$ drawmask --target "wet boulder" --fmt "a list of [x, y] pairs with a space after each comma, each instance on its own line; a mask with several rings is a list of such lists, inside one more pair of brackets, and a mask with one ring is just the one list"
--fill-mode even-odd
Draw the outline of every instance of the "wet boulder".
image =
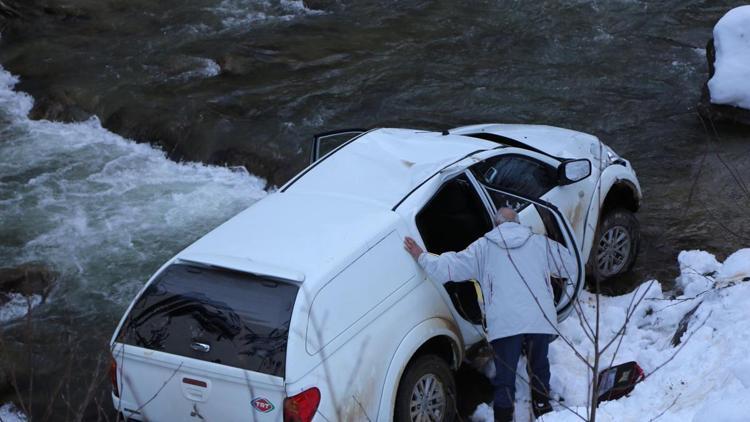
[[703, 88], [698, 110], [703, 117], [713, 121], [735, 123], [746, 125], [750, 125], [750, 86], [747, 82], [750, 78], [750, 6], [741, 6], [730, 11], [719, 20], [714, 29], [713, 37], [708, 43], [706, 49], [709, 77]]
[[19, 293], [27, 296], [35, 294], [39, 295], [45, 298], [52, 287], [57, 275], [56, 273], [44, 265], [36, 263], [28, 263], [17, 267], [5, 268], [0, 268], [0, 294]]
[[238, 76], [247, 75], [251, 75], [259, 71], [265, 66], [272, 65], [278, 62], [281, 54], [277, 48], [270, 46], [259, 46], [243, 45], [241, 50], [227, 53], [217, 59], [218, 68], [221, 74]]
[[256, 61], [251, 58], [240, 56], [241, 55], [226, 54], [217, 61], [221, 74], [230, 75], [248, 75], [256, 68]]
[[30, 112], [29, 117], [35, 120], [45, 120], [67, 122], [79, 122], [87, 120], [91, 117], [91, 113], [86, 112], [68, 92], [52, 89], [49, 93], [35, 98], [34, 105]]
[[52, 287], [57, 276], [53, 271], [43, 265], [32, 263], [10, 268], [0, 268], [0, 323], [15, 319], [26, 314], [30, 308], [44, 302]]

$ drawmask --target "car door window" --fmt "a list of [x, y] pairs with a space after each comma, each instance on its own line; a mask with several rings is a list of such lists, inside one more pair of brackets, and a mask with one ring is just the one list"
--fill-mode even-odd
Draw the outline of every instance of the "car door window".
[[476, 178], [481, 182], [491, 187], [518, 193], [533, 198], [539, 198], [557, 185], [556, 171], [553, 167], [531, 158], [518, 155], [502, 155], [493, 157], [475, 165], [471, 169]]
[[344, 129], [315, 135], [313, 139], [310, 164], [312, 164], [330, 152], [354, 138], [367, 131], [364, 129]]
[[437, 254], [450, 251], [460, 251], [492, 229], [491, 218], [478, 193], [465, 174], [463, 174], [446, 182], [416, 216], [417, 227], [428, 251]]

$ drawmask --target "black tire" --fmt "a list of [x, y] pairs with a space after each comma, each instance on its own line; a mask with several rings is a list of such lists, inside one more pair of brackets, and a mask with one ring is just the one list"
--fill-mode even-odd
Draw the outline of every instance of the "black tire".
[[[633, 212], [623, 208], [616, 208], [607, 212], [599, 222], [587, 265], [587, 272], [590, 276], [591, 285], [596, 286], [597, 281], [601, 286], [611, 282], [631, 270], [636, 261], [640, 245], [640, 230], [639, 223]], [[629, 243], [627, 248], [623, 247], [622, 250], [627, 256], [622, 260], [617, 259], [618, 253], [607, 254], [606, 249], [613, 251], [616, 247], [608, 247], [616, 239], [618, 234], [622, 232], [626, 233]], [[607, 255], [602, 258], [602, 254]], [[610, 261], [608, 257], [612, 257]]]
[[400, 381], [397, 392], [394, 416], [394, 422], [412, 422], [411, 411], [412, 396], [417, 393], [417, 383], [422, 381], [424, 377], [430, 377], [439, 383], [443, 393], [444, 401], [444, 407], [438, 406], [444, 409], [436, 420], [442, 422], [452, 422], [456, 414], [456, 391], [454, 375], [445, 360], [435, 355], [425, 355], [419, 357], [409, 364]]

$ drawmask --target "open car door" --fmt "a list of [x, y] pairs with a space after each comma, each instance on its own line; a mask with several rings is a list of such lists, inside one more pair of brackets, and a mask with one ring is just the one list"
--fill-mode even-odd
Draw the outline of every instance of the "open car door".
[[[576, 273], [565, 279], [550, 280], [554, 291], [558, 320], [562, 320], [572, 311], [574, 302], [583, 284], [584, 278], [583, 263], [569, 223], [554, 205], [482, 185], [468, 172], [464, 172], [445, 181], [444, 183], [416, 216], [416, 224], [428, 252], [439, 254], [448, 251], [460, 251], [492, 229], [494, 213], [498, 207], [509, 205], [518, 210], [521, 223], [531, 227], [535, 233], [545, 235], [567, 247], [575, 256], [578, 264]], [[445, 282], [442, 290], [451, 304], [451, 311], [462, 333], [466, 349], [485, 339], [483, 295], [478, 283], [474, 280]]]
[[343, 129], [313, 135], [313, 139], [310, 163], [311, 164], [335, 149], [341, 146], [351, 140], [366, 132], [366, 129]]

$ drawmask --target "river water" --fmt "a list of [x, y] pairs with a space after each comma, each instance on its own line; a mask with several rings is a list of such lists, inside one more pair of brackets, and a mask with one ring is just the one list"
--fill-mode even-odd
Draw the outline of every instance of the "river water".
[[[475, 122], [545, 123], [594, 133], [633, 163], [645, 192], [640, 214], [644, 245], [628, 284], [655, 277], [668, 284], [677, 273], [675, 258], [680, 249], [704, 249], [723, 256], [750, 243], [749, 195], [742, 184], [750, 184], [750, 131], [702, 122], [694, 110], [706, 77], [705, 44], [718, 17], [740, 2], [679, 0], [649, 1], [628, 0], [486, 1], [360, 1], [355, 4], [321, 1], [306, 7], [300, 2], [265, 0], [71, 0], [50, 2], [45, 10], [5, 24], [0, 45], [0, 251], [4, 267], [39, 261], [61, 274], [49, 301], [36, 309], [30, 322], [4, 324], [1, 357], [25, 380], [34, 378], [33, 413], [40, 421], [60, 379], [67, 398], [54, 401], [55, 420], [65, 420], [80, 409], [92, 380], [99, 384], [92, 397], [108, 408], [105, 380], [92, 375], [121, 313], [148, 276], [177, 251], [266, 194], [264, 188], [280, 184], [305, 165], [310, 134], [341, 127], [397, 126], [442, 129]], [[32, 116], [76, 121], [67, 123], [28, 119]], [[85, 411], [93, 419], [98, 407], [92, 404]], [[220, 162], [247, 168], [217, 166]]]

